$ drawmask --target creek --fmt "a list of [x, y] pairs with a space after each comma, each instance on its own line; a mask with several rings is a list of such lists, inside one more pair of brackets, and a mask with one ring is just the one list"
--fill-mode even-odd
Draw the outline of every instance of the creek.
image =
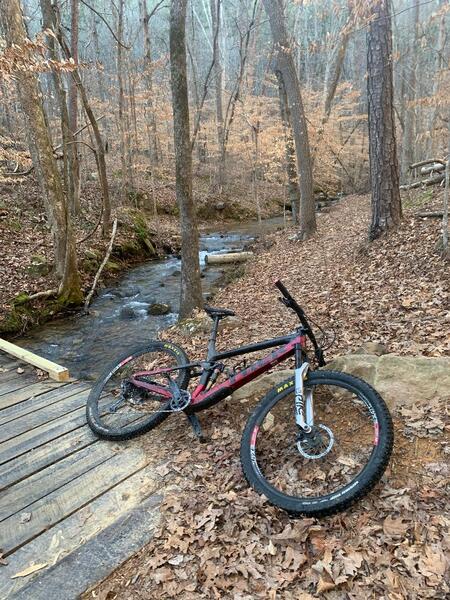
[[[172, 325], [177, 321], [179, 307], [181, 266], [179, 257], [169, 256], [160, 260], [147, 262], [131, 269], [113, 286], [102, 288], [92, 303], [88, 314], [57, 319], [35, 329], [15, 343], [68, 368], [72, 376], [83, 379], [94, 379], [108, 362], [127, 350], [145, 343], [149, 340], [156, 338], [159, 331]], [[263, 233], [283, 228], [283, 217], [276, 217], [263, 221], [261, 229], [256, 222], [246, 222], [227, 226], [221, 230], [203, 233], [200, 238], [200, 263], [202, 274], [202, 287], [205, 300], [209, 298], [226, 270], [237, 268], [232, 265], [205, 265], [206, 254], [243, 250]], [[169, 306], [169, 313], [162, 315], [153, 315], [148, 312], [153, 304], [164, 304]]]

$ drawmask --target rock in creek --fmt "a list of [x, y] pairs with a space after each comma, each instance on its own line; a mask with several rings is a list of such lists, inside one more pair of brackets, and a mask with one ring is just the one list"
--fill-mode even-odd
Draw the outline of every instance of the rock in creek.
[[133, 307], [129, 306], [125, 306], [121, 308], [120, 313], [120, 318], [123, 320], [133, 320], [139, 318], [139, 314], [138, 313]]
[[170, 305], [163, 303], [155, 303], [151, 305], [150, 305], [148, 309], [148, 313], [153, 316], [165, 315], [171, 312], [171, 308]]

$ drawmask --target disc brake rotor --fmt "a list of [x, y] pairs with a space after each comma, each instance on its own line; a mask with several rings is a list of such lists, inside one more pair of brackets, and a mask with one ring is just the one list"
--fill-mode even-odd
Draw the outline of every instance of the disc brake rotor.
[[299, 452], [304, 458], [311, 459], [319, 459], [327, 455], [331, 450], [334, 444], [334, 436], [330, 428], [322, 424], [313, 427], [310, 433], [301, 432], [297, 440], [297, 448]]

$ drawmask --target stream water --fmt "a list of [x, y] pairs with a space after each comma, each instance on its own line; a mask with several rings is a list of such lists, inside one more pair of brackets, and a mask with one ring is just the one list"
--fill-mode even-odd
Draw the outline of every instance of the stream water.
[[[16, 343], [69, 369], [72, 376], [80, 378], [95, 378], [104, 366], [119, 354], [156, 337], [157, 332], [175, 323], [178, 313], [180, 289], [180, 260], [172, 255], [162, 260], [147, 262], [130, 270], [112, 287], [101, 289], [91, 305], [89, 314], [55, 320], [35, 329]], [[283, 228], [283, 217], [265, 220], [261, 231], [256, 222], [241, 223], [218, 232], [205, 233], [200, 238], [200, 262], [202, 273], [202, 285], [204, 296], [208, 296], [225, 269], [235, 267], [222, 265], [205, 266], [205, 254], [242, 250], [261, 233]], [[150, 315], [148, 309], [154, 303], [163, 303], [170, 306], [170, 311], [167, 315], [156, 316]]]

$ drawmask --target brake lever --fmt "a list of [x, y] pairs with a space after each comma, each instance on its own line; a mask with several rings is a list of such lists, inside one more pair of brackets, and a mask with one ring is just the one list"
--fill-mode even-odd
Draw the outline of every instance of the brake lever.
[[278, 297], [278, 300], [282, 303], [288, 308], [292, 308], [290, 304], [289, 300], [288, 300], [284, 297]]

